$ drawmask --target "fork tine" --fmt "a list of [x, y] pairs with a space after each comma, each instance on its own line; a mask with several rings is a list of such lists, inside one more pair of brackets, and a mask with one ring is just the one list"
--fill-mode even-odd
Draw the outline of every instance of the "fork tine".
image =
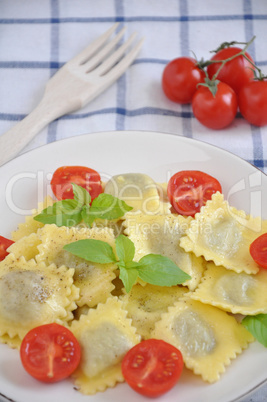
[[73, 58], [67, 63], [68, 65], [73, 64], [79, 64], [81, 65], [85, 63], [108, 39], [113, 33], [116, 29], [120, 23], [116, 23], [103, 34], [92, 42], [82, 51]]
[[144, 39], [141, 39], [131, 50], [127, 55], [120, 60], [118, 64], [117, 64], [112, 68], [108, 71], [105, 68], [105, 76], [102, 71], [102, 78], [107, 78], [107, 80], [113, 82], [119, 78], [127, 69], [135, 59], [141, 48], [143, 43]]
[[[105, 75], [116, 63], [123, 55], [130, 46], [134, 40], [136, 36], [136, 33], [133, 33], [126, 42], [122, 45], [107, 59], [95, 70], [95, 73], [99, 75], [100, 76]], [[125, 59], [126, 58], [122, 59], [125, 60]]]
[[91, 59], [89, 59], [85, 64], [84, 62], [84, 66], [86, 69], [86, 73], [90, 72], [92, 70], [107, 56], [120, 40], [122, 37], [126, 29], [124, 26], [119, 33], [107, 44]]

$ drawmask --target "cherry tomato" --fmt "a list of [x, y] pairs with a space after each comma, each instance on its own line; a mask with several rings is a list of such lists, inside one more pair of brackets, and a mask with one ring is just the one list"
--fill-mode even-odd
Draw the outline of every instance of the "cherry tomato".
[[145, 396], [152, 397], [160, 396], [170, 390], [177, 382], [183, 370], [183, 358], [181, 353], [178, 349], [162, 340], [152, 339], [148, 339], [136, 345], [126, 353], [122, 362], [122, 373], [127, 383], [137, 392]]
[[211, 199], [212, 195], [218, 191], [222, 192], [221, 185], [217, 179], [203, 172], [199, 171], [182, 171], [178, 172], [171, 177], [168, 183], [167, 190], [168, 197], [174, 209], [180, 214], [188, 216], [193, 216], [200, 211], [200, 208], [205, 205], [207, 201]]
[[[243, 86], [252, 80], [254, 76], [253, 70], [255, 69], [253, 65], [242, 55], [240, 55], [230, 61], [225, 63], [218, 75], [217, 79], [227, 84], [237, 93], [238, 93], [242, 86]], [[219, 50], [210, 60], [224, 60], [235, 55], [243, 49], [236, 47], [230, 47]], [[207, 72], [210, 80], [218, 70], [222, 63], [212, 63], [207, 68]], [[245, 55], [254, 63], [252, 58], [246, 51]]]
[[195, 92], [197, 87], [197, 83], [204, 82], [205, 74], [197, 65], [197, 61], [192, 58], [186, 57], [181, 57], [173, 60], [167, 64], [163, 72], [162, 79], [162, 87], [165, 94], [169, 99], [175, 102], [183, 104], [190, 103]]
[[14, 242], [13, 241], [6, 238], [2, 236], [0, 236], [0, 261], [4, 260], [4, 259], [8, 254], [8, 252], [6, 251], [10, 245], [11, 246]]
[[72, 182], [86, 189], [90, 193], [92, 202], [103, 190], [101, 184], [101, 180], [100, 176], [98, 172], [90, 168], [81, 166], [62, 166], [55, 171], [52, 178], [51, 183], [51, 187], [53, 192], [58, 200], [67, 199], [73, 199], [74, 197], [72, 186]]
[[215, 95], [213, 95], [209, 88], [202, 85], [199, 86], [193, 97], [192, 104], [192, 109], [195, 116], [203, 125], [209, 128], [214, 129], [221, 129], [227, 127], [234, 119], [236, 115], [238, 107], [237, 95], [230, 86], [222, 82], [218, 82], [217, 91]]
[[250, 248], [250, 253], [253, 259], [260, 267], [265, 268], [267, 269], [267, 233], [264, 233], [257, 238], [251, 243]]
[[59, 381], [70, 376], [77, 367], [80, 361], [81, 353], [80, 346], [77, 340], [71, 331], [63, 326], [55, 323], [39, 326], [29, 331], [23, 339], [20, 349], [20, 355], [22, 363], [26, 371], [37, 380], [50, 383]]
[[258, 126], [262, 126], [267, 125], [267, 80], [261, 80], [257, 81], [252, 81], [240, 89], [239, 93], [238, 100], [240, 111], [244, 118], [249, 122], [254, 125]]

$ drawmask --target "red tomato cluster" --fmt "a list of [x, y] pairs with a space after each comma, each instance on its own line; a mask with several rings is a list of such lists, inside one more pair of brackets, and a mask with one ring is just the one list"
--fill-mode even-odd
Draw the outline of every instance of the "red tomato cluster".
[[[218, 50], [212, 58], [208, 61], [199, 63], [194, 59], [187, 57], [180, 57], [175, 59], [168, 63], [163, 72], [162, 79], [162, 87], [165, 94], [170, 100], [179, 103], [191, 103], [194, 116], [204, 125], [212, 129], [221, 129], [227, 127], [234, 119], [239, 108], [240, 112], [247, 121], [257, 126], [262, 126], [267, 124], [267, 79], [255, 79], [254, 72], [256, 67], [254, 62], [250, 55], [246, 52], [239, 54], [242, 50], [238, 47], [228, 47]], [[224, 61], [223, 65], [218, 61]], [[205, 71], [204, 66], [207, 67]]]

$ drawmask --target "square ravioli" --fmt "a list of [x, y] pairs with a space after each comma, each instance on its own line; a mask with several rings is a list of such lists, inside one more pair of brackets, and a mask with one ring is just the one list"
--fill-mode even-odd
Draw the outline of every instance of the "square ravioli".
[[80, 229], [76, 228], [60, 227], [53, 224], [45, 226], [36, 233], [41, 242], [38, 246], [39, 253], [35, 257], [37, 261], [49, 264], [52, 262], [58, 266], [63, 265], [75, 269], [74, 278], [74, 283], [80, 290], [80, 297], [77, 302], [78, 306], [88, 305], [90, 307], [94, 307], [100, 302], [104, 303], [115, 287], [112, 282], [116, 277], [115, 271], [117, 267], [115, 264], [99, 264], [88, 261], [73, 255], [67, 251], [63, 249], [64, 245], [83, 239], [95, 239], [105, 241], [115, 248], [115, 238], [111, 229], [105, 228], [84, 228]]
[[182, 236], [184, 235], [190, 224], [191, 218], [186, 218], [179, 215], [164, 215], [150, 216], [142, 214], [137, 215], [133, 216], [128, 215], [124, 223], [125, 229], [125, 234], [134, 242], [135, 248], [135, 255], [134, 259], [137, 261], [144, 256], [151, 253], [156, 254], [160, 254], [169, 258], [182, 270], [191, 276], [191, 279], [187, 280], [183, 285], [188, 286], [190, 290], [194, 290], [198, 284], [202, 276], [204, 269], [202, 257], [197, 257], [192, 253], [187, 253], [180, 247], [179, 243]]
[[255, 275], [251, 274], [241, 273], [239, 274], [233, 271], [228, 270], [221, 266], [216, 266], [212, 261], [207, 264], [207, 269], [198, 287], [190, 296], [193, 300], [198, 300], [204, 303], [213, 305], [218, 307], [233, 314], [254, 315], [262, 313], [267, 315], [267, 270], [262, 269]]
[[243, 272], [250, 274], [256, 274], [259, 270], [259, 268], [250, 255], [249, 250], [250, 245], [258, 236], [262, 234], [266, 223], [262, 224], [260, 218], [254, 218], [247, 216], [244, 211], [239, 211], [229, 205], [221, 193], [218, 192], [213, 195], [211, 200], [207, 202], [206, 206], [201, 208], [201, 212], [196, 215], [194, 220], [192, 220], [185, 236], [181, 238], [180, 245], [185, 251], [195, 253], [196, 256], [203, 256], [207, 261], [211, 260], [217, 265], [221, 265], [238, 273]]
[[74, 269], [69, 269], [65, 266], [57, 267], [54, 263], [47, 266], [43, 263], [36, 263], [34, 260], [26, 261], [24, 257], [16, 258], [13, 254], [9, 254], [4, 260], [0, 262], [0, 334], [2, 337], [6, 334], [11, 338], [18, 336], [21, 340], [29, 330], [40, 325], [55, 322], [63, 324], [73, 319], [73, 311], [77, 306], [75, 302], [79, 296], [79, 289], [73, 285], [73, 281]]
[[202, 376], [203, 380], [212, 383], [218, 381], [221, 374], [225, 372], [226, 366], [242, 352], [254, 338], [234, 317], [230, 316], [225, 312], [215, 307], [201, 303], [201, 302], [186, 298], [177, 303], [172, 307], [170, 307], [168, 312], [163, 314], [161, 320], [155, 324], [155, 329], [152, 333], [152, 337], [166, 341], [178, 348], [182, 353], [185, 365], [196, 374]]
[[162, 313], [167, 311], [169, 307], [179, 300], [184, 294], [188, 292], [187, 288], [183, 286], [175, 286], [169, 287], [157, 286], [148, 284], [144, 286], [136, 284], [129, 293], [120, 297], [123, 303], [123, 307], [128, 311], [128, 317], [132, 319], [132, 322], [143, 339], [150, 339], [152, 331], [156, 322], [159, 321]]
[[131, 320], [126, 317], [127, 311], [122, 308], [122, 302], [116, 297], [110, 297], [105, 304], [99, 304], [96, 309], [89, 309], [88, 315], [81, 315], [79, 320], [72, 322], [71, 330], [74, 334], [81, 345], [82, 353], [82, 358], [79, 367], [73, 375], [75, 379], [75, 384], [83, 394], [94, 394], [99, 391], [103, 391], [109, 387], [114, 387], [116, 383], [124, 381], [121, 370], [121, 362], [127, 351], [140, 342], [140, 335], [136, 335], [136, 330], [131, 324]]

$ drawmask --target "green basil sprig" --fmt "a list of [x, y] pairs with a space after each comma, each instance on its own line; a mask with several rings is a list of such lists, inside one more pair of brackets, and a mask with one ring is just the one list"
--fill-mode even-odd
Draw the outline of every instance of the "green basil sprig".
[[95, 219], [102, 219], [111, 220], [120, 218], [127, 212], [133, 209], [132, 207], [128, 205], [123, 201], [109, 194], [102, 193], [91, 202], [91, 196], [84, 188], [73, 183], [72, 185], [74, 194], [74, 199], [68, 199], [56, 202], [42, 211], [42, 212], [34, 217], [35, 220], [45, 224], [55, 224], [58, 226], [66, 226], [70, 227], [78, 224], [83, 221], [87, 225], [91, 227]]
[[138, 277], [148, 283], [159, 286], [172, 286], [183, 283], [192, 277], [183, 271], [169, 258], [158, 254], [149, 254], [144, 256], [137, 262], [133, 260], [135, 253], [135, 247], [133, 242], [127, 237], [121, 234], [116, 238], [115, 243], [117, 258], [111, 246], [107, 243], [103, 241], [92, 239], [84, 239], [65, 245], [64, 249], [77, 256], [89, 261], [102, 264], [109, 263], [113, 263], [117, 265], [120, 271], [119, 276], [123, 283], [127, 293], [131, 290]]
[[259, 315], [251, 316], [246, 316], [242, 321], [242, 325], [262, 344], [266, 347], [267, 347], [267, 314], [257, 314]]

